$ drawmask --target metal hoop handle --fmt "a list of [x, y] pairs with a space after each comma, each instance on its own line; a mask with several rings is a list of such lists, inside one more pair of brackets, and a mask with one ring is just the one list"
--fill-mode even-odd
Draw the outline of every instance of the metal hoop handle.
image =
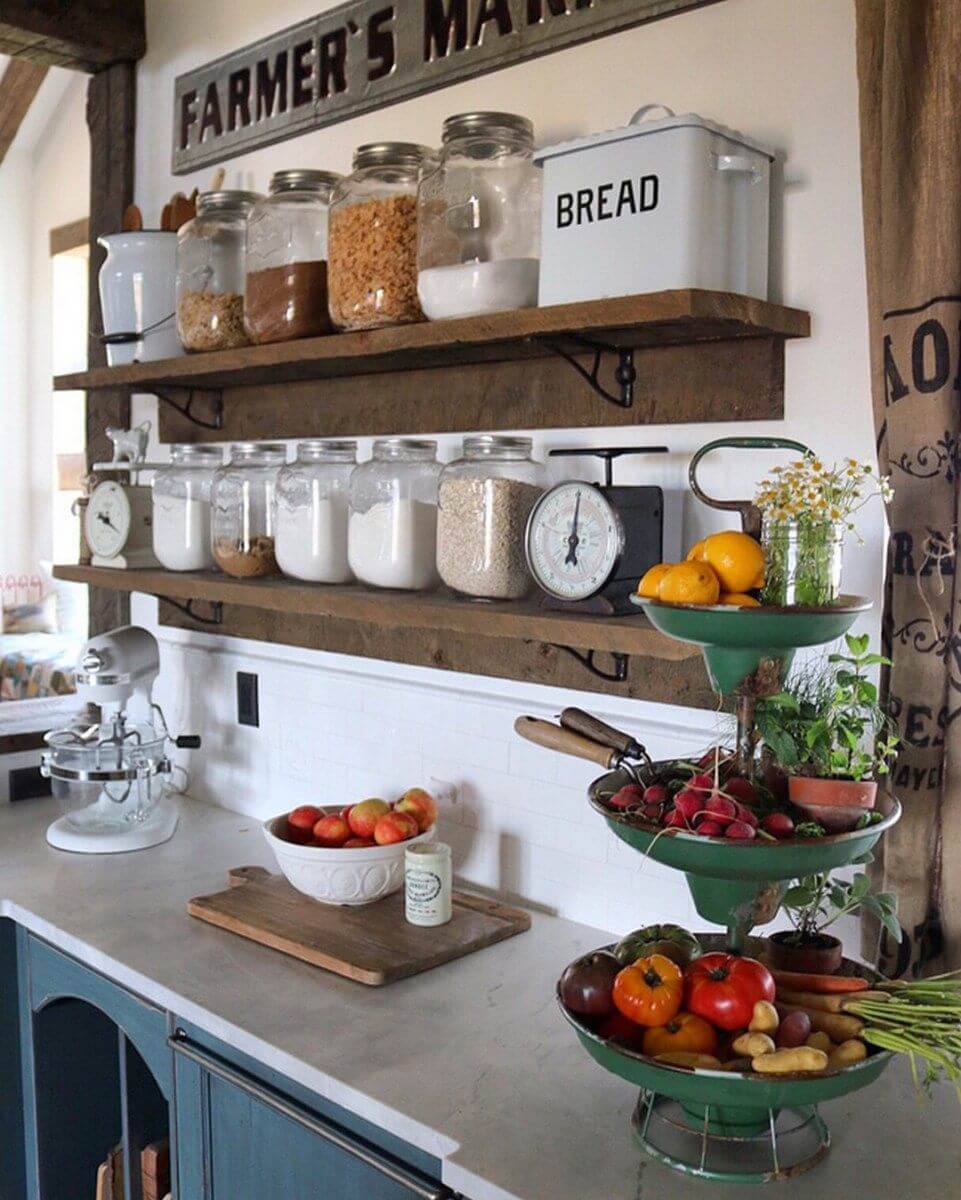
[[702, 459], [711, 452], [720, 448], [769, 449], [783, 449], [796, 450], [806, 456], [814, 454], [809, 447], [792, 439], [761, 436], [722, 437], [705, 444], [693, 456], [689, 465], [688, 477], [690, 489], [698, 499], [708, 506], [721, 510], [738, 512], [741, 517], [743, 531], [759, 540], [761, 532], [761, 513], [751, 500], [720, 500], [706, 494], [697, 481], [697, 469]]

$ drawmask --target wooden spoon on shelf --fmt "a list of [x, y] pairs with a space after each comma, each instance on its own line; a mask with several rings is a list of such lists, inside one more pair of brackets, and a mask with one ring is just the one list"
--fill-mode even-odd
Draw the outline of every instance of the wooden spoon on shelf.
[[170, 227], [173, 231], [177, 231], [184, 224], [196, 215], [193, 203], [182, 193], [178, 192], [173, 197], [171, 201], [171, 210]]
[[121, 231], [126, 232], [142, 231], [143, 227], [143, 223], [141, 211], [136, 204], [130, 204], [125, 209], [122, 216], [121, 225]]

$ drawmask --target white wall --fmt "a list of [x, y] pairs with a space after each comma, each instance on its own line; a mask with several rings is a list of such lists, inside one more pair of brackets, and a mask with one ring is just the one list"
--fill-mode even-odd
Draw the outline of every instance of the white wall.
[[[813, 312], [813, 337], [786, 346], [786, 421], [737, 425], [668, 426], [643, 431], [673, 450], [655, 465], [625, 462], [620, 477], [657, 482], [681, 496], [688, 457], [699, 444], [725, 433], [781, 433], [807, 442], [826, 458], [873, 455], [859, 177], [853, 4], [847, 0], [726, 0], [715, 5], [568, 50], [256, 152], [227, 165], [229, 185], [265, 187], [271, 171], [295, 164], [347, 170], [354, 145], [387, 137], [437, 143], [443, 116], [462, 109], [498, 107], [531, 115], [541, 144], [623, 124], [641, 103], [655, 100], [738, 127], [786, 154], [786, 183], [774, 233], [773, 296]], [[554, 692], [547, 689], [313, 654], [170, 634], [164, 688], [172, 718], [206, 734], [206, 747], [195, 759], [195, 790], [261, 817], [303, 800], [346, 801], [374, 791], [395, 791], [432, 774], [461, 784], [462, 799], [444, 826], [464, 875], [479, 883], [507, 888], [574, 917], [619, 929], [652, 918], [692, 919], [680, 878], [622, 853], [584, 804], [582, 789], [592, 770], [519, 744], [509, 728], [517, 712], [556, 713], [561, 703], [580, 703], [625, 722], [661, 753], [704, 743], [713, 727], [713, 715]], [[210, 171], [176, 179], [168, 173], [174, 75], [318, 11], [320, 0], [154, 2], [148, 4], [148, 54], [139, 71], [137, 198], [150, 221], [173, 190], [206, 185]], [[870, 508], [863, 519], [864, 549], [848, 549], [846, 587], [879, 598], [883, 527], [879, 510]], [[708, 489], [727, 496], [747, 496], [766, 460], [741, 453], [720, 460], [703, 476]], [[234, 722], [234, 670], [258, 671], [263, 697], [260, 731], [241, 730]], [[574, 443], [628, 443], [637, 432], [596, 430], [537, 433], [536, 450]], [[725, 523], [687, 497], [684, 503], [684, 544]], [[442, 458], [454, 458], [457, 438], [440, 437]], [[138, 600], [137, 614], [150, 619], [154, 603]]]

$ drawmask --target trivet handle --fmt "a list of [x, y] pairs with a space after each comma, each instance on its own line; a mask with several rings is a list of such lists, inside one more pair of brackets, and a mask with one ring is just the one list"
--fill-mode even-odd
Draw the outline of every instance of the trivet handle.
[[619, 757], [616, 751], [588, 739], [570, 730], [530, 716], [520, 716], [515, 721], [514, 728], [519, 736], [541, 747], [596, 763], [606, 769], [610, 769], [616, 766]]
[[788, 449], [797, 451], [806, 456], [814, 454], [809, 447], [793, 439], [761, 436], [732, 436], [714, 440], [701, 447], [692, 457], [689, 467], [689, 485], [695, 496], [705, 504], [716, 509], [737, 512], [741, 515], [743, 531], [760, 541], [762, 520], [760, 511], [751, 500], [720, 500], [706, 494], [698, 483], [696, 475], [698, 466], [706, 455], [719, 448], [770, 449]]
[[585, 711], [575, 707], [566, 707], [561, 713], [559, 719], [562, 727], [618, 752], [618, 754], [629, 758], [650, 761], [646, 749], [632, 737]]

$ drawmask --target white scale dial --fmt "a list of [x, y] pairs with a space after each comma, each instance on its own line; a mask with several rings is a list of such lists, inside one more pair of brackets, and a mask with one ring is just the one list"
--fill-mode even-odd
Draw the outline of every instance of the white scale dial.
[[85, 514], [85, 536], [93, 554], [102, 558], [114, 558], [123, 550], [130, 532], [132, 516], [130, 502], [122, 485], [114, 481], [105, 481], [96, 487], [90, 497]]
[[526, 545], [528, 564], [536, 580], [545, 591], [561, 599], [573, 601], [586, 599], [601, 590], [613, 574], [624, 545], [623, 528], [618, 514], [601, 491], [590, 483], [573, 481], [558, 485], [544, 494], [534, 507], [527, 526]]

